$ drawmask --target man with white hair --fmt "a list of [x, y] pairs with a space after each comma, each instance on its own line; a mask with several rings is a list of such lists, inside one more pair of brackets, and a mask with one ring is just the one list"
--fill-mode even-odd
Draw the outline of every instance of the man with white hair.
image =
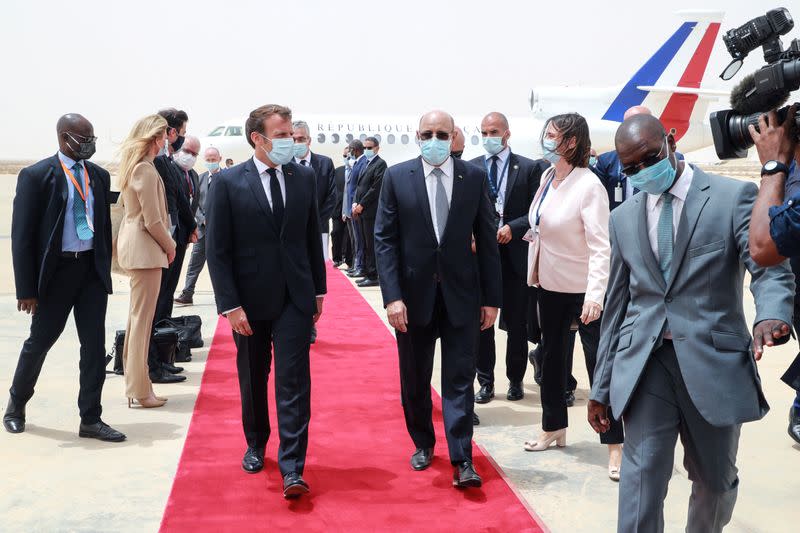
[[206, 215], [206, 207], [209, 189], [212, 180], [220, 170], [221, 155], [217, 147], [207, 147], [204, 153], [204, 163], [207, 170], [199, 176], [197, 191], [197, 209], [195, 215], [195, 219], [197, 223], [198, 239], [193, 248], [186, 277], [185, 286], [180, 295], [175, 299], [175, 303], [182, 305], [192, 305], [196, 282], [205, 265], [206, 259], [205, 249]]

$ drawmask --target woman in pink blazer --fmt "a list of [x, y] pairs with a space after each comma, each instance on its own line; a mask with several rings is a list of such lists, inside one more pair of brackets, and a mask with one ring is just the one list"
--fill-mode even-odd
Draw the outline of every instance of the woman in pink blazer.
[[[588, 125], [582, 116], [574, 113], [552, 117], [545, 125], [541, 138], [544, 157], [553, 165], [543, 175], [540, 188], [531, 206], [529, 217], [532, 232], [529, 250], [528, 283], [539, 287], [538, 294], [539, 316], [542, 333], [542, 433], [535, 439], [524, 444], [527, 451], [543, 451], [555, 442], [558, 447], [565, 446], [568, 420], [565, 390], [570, 369], [567, 364], [568, 358], [570, 328], [576, 321], [580, 333], [590, 384], [593, 380], [600, 330], [600, 320], [610, 268], [610, 246], [608, 234], [609, 208], [607, 193], [601, 182], [588, 167], [591, 147]], [[618, 480], [623, 435], [621, 423], [616, 422], [610, 431], [601, 435], [601, 442], [609, 445], [609, 476]]]

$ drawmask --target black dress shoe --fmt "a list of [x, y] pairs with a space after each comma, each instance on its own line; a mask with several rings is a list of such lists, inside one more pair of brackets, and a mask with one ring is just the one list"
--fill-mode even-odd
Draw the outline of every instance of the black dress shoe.
[[339, 268], [343, 263], [342, 261], [338, 261], [338, 260], [333, 262], [333, 266], [336, 268]]
[[13, 399], [9, 398], [6, 410], [3, 419], [3, 423], [6, 430], [11, 433], [20, 433], [25, 431], [25, 406], [16, 403]]
[[800, 444], [800, 408], [794, 407], [790, 408], [789, 417], [789, 423], [788, 432], [791, 438]]
[[263, 470], [264, 451], [263, 449], [259, 449], [249, 446], [242, 460], [242, 468], [245, 472], [253, 474]]
[[178, 374], [184, 371], [184, 368], [173, 365], [169, 363], [162, 363], [163, 368], [169, 373], [172, 374]]
[[288, 472], [283, 479], [283, 485], [284, 489], [283, 492], [284, 498], [289, 499], [297, 498], [303, 494], [310, 492], [309, 486], [297, 472]]
[[93, 424], [84, 424], [82, 421], [79, 427], [79, 437], [84, 438], [91, 438], [109, 442], [121, 442], [126, 440], [126, 435], [112, 428], [101, 420]]
[[480, 424], [480, 420], [477, 414], [473, 412], [472, 419], [473, 425], [476, 426]]
[[512, 401], [518, 401], [524, 399], [524, 390], [521, 382], [515, 383], [510, 383], [507, 393], [507, 400]]
[[565, 399], [567, 407], [571, 407], [574, 406], [575, 402], [575, 396], [574, 391], [567, 391], [565, 394]]
[[542, 380], [542, 355], [540, 346], [536, 346], [538, 347], [530, 351], [528, 355], [530, 363], [534, 368], [534, 380], [537, 385], [541, 386]]
[[482, 404], [489, 403], [494, 396], [494, 389], [493, 385], [483, 385], [475, 396], [474, 399], [475, 403]]
[[154, 370], [150, 370], [149, 375], [150, 379], [152, 383], [164, 384], [177, 383], [182, 382], [186, 380], [186, 376], [182, 376], [169, 373], [162, 365]]
[[362, 270], [352, 270], [354, 271], [349, 271], [347, 272], [347, 276], [353, 278], [363, 278], [365, 274]]
[[358, 287], [374, 287], [379, 286], [379, 282], [377, 278], [372, 279], [370, 278], [366, 278], [356, 283]]
[[464, 461], [455, 467], [453, 479], [453, 486], [458, 488], [481, 487], [482, 483], [482, 480], [475, 470], [472, 461]]
[[431, 464], [433, 456], [433, 448], [417, 448], [411, 458], [411, 463], [412, 469], [418, 471], [426, 469]]

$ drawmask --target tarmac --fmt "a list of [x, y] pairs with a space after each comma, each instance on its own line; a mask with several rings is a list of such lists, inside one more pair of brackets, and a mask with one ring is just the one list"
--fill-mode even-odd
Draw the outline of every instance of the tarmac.
[[[179, 460], [217, 318], [209, 278], [204, 269], [191, 307], [176, 307], [175, 315], [196, 314], [202, 317], [205, 348], [193, 350], [193, 361], [185, 365], [186, 383], [155, 386], [157, 394], [169, 397], [166, 407], [156, 409], [127, 408], [122, 377], [109, 374], [103, 393], [103, 420], [127, 434], [129, 440], [120, 444], [109, 444], [77, 437], [78, 341], [72, 320], [48, 356], [34, 395], [27, 408], [27, 430], [16, 436], [0, 430], [0, 454], [3, 470], [0, 483], [0, 531], [17, 532], [106, 531], [157, 532]], [[582, 355], [576, 352], [574, 373], [579, 383], [575, 406], [569, 409], [568, 447], [534, 454], [523, 451], [522, 443], [537, 434], [541, 415], [538, 390], [530, 366], [525, 379], [525, 399], [514, 403], [505, 400], [504, 332], [497, 330], [496, 398], [489, 404], [475, 406], [482, 423], [475, 428], [475, 441], [490, 455], [518, 493], [552, 531], [603, 532], [616, 530], [617, 485], [607, 478], [607, 452], [586, 421], [587, 377]], [[795, 393], [778, 379], [799, 349], [795, 339], [786, 345], [768, 350], [758, 366], [771, 411], [762, 421], [744, 425], [738, 455], [741, 484], [733, 519], [726, 531], [775, 533], [800, 531], [800, 505], [796, 502], [800, 491], [800, 447], [787, 436], [787, 412]], [[0, 175], [0, 288], [0, 372], [0, 405], [4, 406], [20, 348], [28, 333], [30, 318], [16, 310], [10, 243], [11, 211], [16, 175]], [[673, 476], [665, 506], [666, 531], [682, 531], [685, 524], [690, 487], [682, 461], [682, 448], [678, 443]], [[114, 294], [110, 297], [106, 325], [106, 345], [111, 349], [115, 331], [126, 327], [129, 293], [127, 278], [114, 276]], [[367, 302], [387, 323], [378, 288], [359, 289]], [[746, 291], [745, 311], [751, 321], [754, 313], [753, 297]], [[439, 391], [438, 354], [433, 386]], [[408, 440], [408, 456], [414, 451]]]

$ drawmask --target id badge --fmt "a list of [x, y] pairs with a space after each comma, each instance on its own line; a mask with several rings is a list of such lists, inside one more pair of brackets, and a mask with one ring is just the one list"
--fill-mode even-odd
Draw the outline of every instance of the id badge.
[[[533, 242], [535, 238], [535, 233], [534, 229], [530, 228], [525, 234], [523, 237], [523, 240], [529, 242]], [[538, 233], [538, 228], [537, 231]]]
[[495, 202], [495, 209], [499, 216], [502, 218], [503, 214], [503, 203], [499, 200]]
[[614, 196], [615, 202], [622, 202], [623, 200], [623, 192], [621, 183], [618, 183], [615, 188], [614, 192]]

